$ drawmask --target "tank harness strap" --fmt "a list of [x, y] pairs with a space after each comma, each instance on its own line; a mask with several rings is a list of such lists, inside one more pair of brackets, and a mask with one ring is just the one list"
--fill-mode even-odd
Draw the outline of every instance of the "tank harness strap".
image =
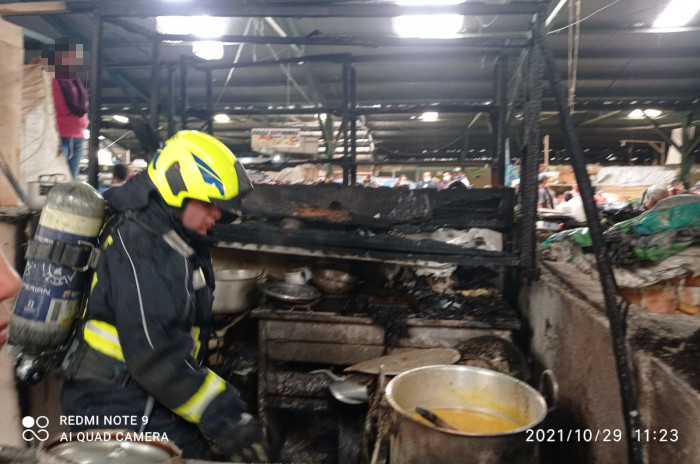
[[89, 242], [85, 241], [71, 242], [58, 239], [47, 241], [29, 240], [25, 258], [30, 258], [43, 260], [47, 260], [52, 264], [57, 266], [66, 267], [82, 272], [86, 271], [89, 269], [95, 269], [101, 255], [101, 251]]

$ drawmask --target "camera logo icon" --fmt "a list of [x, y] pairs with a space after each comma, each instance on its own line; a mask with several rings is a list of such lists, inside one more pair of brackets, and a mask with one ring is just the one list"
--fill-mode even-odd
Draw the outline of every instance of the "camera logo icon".
[[[32, 441], [36, 439], [38, 442], [43, 442], [49, 439], [49, 433], [46, 429], [50, 423], [46, 416], [38, 416], [36, 419], [30, 416], [26, 416], [21, 420], [23, 428], [22, 437], [25, 441]], [[37, 426], [37, 431], [33, 430], [34, 426]]]

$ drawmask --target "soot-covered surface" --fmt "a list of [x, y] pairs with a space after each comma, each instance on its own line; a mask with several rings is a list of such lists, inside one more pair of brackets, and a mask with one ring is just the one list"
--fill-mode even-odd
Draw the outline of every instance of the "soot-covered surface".
[[684, 377], [695, 390], [700, 391], [700, 372], [697, 367], [700, 365], [700, 330], [695, 331], [690, 337], [683, 339], [671, 336], [666, 336], [652, 329], [644, 327], [636, 330], [632, 338], [632, 341], [636, 347], [648, 352], [661, 359]]

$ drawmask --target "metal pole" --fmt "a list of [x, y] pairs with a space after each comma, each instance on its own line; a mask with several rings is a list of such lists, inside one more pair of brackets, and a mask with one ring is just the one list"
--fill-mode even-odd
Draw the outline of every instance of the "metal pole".
[[500, 56], [494, 66], [494, 78], [493, 87], [495, 107], [491, 114], [491, 118], [493, 130], [492, 135], [492, 143], [493, 157], [495, 161], [494, 171], [496, 177], [491, 181], [495, 187], [500, 187], [504, 185], [505, 179], [506, 162], [505, 157], [506, 120], [505, 118], [507, 105], [506, 100], [507, 89], [506, 85], [507, 81], [508, 62], [506, 56]]
[[213, 136], [213, 110], [214, 112], [213, 92], [212, 85], [213, 87], [212, 71], [208, 70], [205, 73], [206, 104], [208, 117], [207, 122], [207, 133]]
[[181, 129], [184, 130], [187, 128], [187, 114], [189, 103], [188, 105], [187, 92], [187, 75], [188, 71], [187, 64], [187, 57], [184, 55], [180, 55], [180, 105], [181, 125]]
[[172, 137], [176, 132], [175, 117], [175, 63], [170, 60], [167, 64], [168, 80], [167, 85], [167, 134], [168, 138]]
[[[525, 277], [536, 278], [539, 274], [536, 264], [536, 241], [535, 224], [537, 219], [538, 175], [540, 132], [540, 117], [544, 71], [544, 67], [541, 54], [537, 49], [532, 49], [528, 55], [529, 67], [526, 79], [526, 100], [524, 104], [525, 133], [524, 138], [526, 151], [522, 161], [520, 191], [522, 208], [520, 238], [520, 257], [521, 267]], [[542, 22], [542, 17], [537, 19]]]
[[342, 111], [342, 120], [341, 124], [343, 135], [343, 158], [342, 162], [343, 174], [343, 186], [349, 186], [350, 184], [349, 160], [348, 131], [348, 123], [350, 116], [350, 76], [351, 72], [350, 61], [345, 58], [342, 63], [343, 96]]
[[633, 464], [644, 464], [644, 455], [642, 445], [635, 435], [641, 424], [635, 380], [632, 371], [626, 345], [625, 320], [616, 298], [617, 288], [613, 272], [602, 233], [602, 228], [597, 213], [597, 209], [593, 196], [593, 191], [586, 167], [584, 156], [572, 118], [568, 110], [566, 90], [559, 74], [553, 54], [546, 41], [542, 24], [538, 23], [533, 31], [536, 49], [540, 50], [544, 56], [552, 88], [557, 102], [562, 129], [567, 135], [568, 146], [571, 154], [571, 160], [580, 192], [592, 242], [592, 248], [595, 254], [605, 303], [605, 309], [609, 322], [613, 347], [614, 351], [627, 436], [628, 456], [629, 462]]
[[103, 22], [98, 10], [93, 13], [90, 44], [91, 53], [89, 92], [90, 103], [89, 107], [90, 133], [88, 155], [89, 162], [88, 169], [88, 183], [97, 189], [98, 186], [98, 173], [99, 169], [98, 158], [100, 125], [101, 119], [100, 113], [101, 101], [101, 73]]
[[350, 108], [350, 142], [351, 140], [350, 154], [352, 163], [350, 167], [350, 185], [355, 185], [357, 181], [357, 167], [356, 163], [357, 149], [357, 118], [354, 111], [356, 106], [356, 95], [357, 91], [356, 82], [356, 71], [350, 64], [350, 102], [349, 100]]
[[154, 38], [152, 41], [152, 59], [151, 76], [150, 121], [153, 129], [157, 132], [159, 127], [159, 112], [160, 90], [160, 67], [158, 63], [159, 61], [160, 45], [160, 39]]

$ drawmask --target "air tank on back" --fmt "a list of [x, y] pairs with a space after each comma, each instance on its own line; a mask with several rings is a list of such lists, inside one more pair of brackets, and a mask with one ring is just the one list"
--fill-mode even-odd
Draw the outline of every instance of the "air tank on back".
[[[72, 331], [87, 284], [88, 270], [86, 264], [91, 249], [95, 244], [102, 225], [105, 212], [105, 203], [99, 192], [86, 183], [74, 181], [56, 185], [49, 192], [34, 239], [28, 248], [27, 262], [22, 279], [22, 287], [17, 299], [9, 330], [9, 351], [22, 356], [25, 370], [36, 368], [36, 358], [56, 350], [67, 341]], [[70, 255], [79, 256], [74, 264], [69, 265], [64, 262]]]

